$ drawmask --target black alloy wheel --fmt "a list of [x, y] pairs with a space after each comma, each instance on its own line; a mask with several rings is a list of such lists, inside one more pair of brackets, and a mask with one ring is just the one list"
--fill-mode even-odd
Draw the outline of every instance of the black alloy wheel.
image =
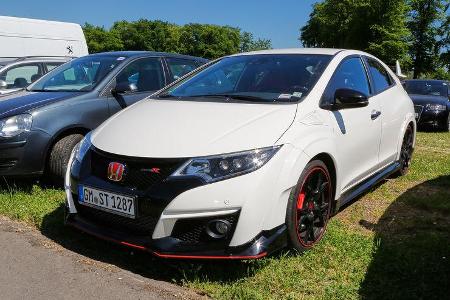
[[409, 125], [406, 130], [405, 133], [402, 144], [400, 152], [400, 166], [399, 175], [406, 175], [410, 167], [412, 158], [413, 150], [413, 144], [414, 136], [413, 130], [411, 125]]
[[325, 231], [331, 212], [333, 189], [329, 172], [325, 164], [321, 161], [316, 160], [309, 163], [306, 167], [301, 176], [297, 187], [289, 200], [286, 224], [287, 222], [290, 240], [293, 248], [301, 252], [309, 249], [319, 242]]

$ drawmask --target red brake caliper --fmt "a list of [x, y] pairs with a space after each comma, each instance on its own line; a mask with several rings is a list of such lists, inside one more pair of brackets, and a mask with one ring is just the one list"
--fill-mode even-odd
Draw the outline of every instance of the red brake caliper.
[[297, 204], [297, 210], [301, 210], [303, 207], [303, 205], [305, 197], [305, 193], [303, 192], [301, 192], [298, 197]]

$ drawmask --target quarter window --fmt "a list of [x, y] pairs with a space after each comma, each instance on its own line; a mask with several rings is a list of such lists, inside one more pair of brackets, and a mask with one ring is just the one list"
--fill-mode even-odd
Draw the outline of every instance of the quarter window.
[[337, 89], [350, 89], [358, 91], [366, 95], [369, 95], [369, 85], [368, 80], [365, 69], [360, 58], [358, 57], [353, 57], [347, 59], [340, 64], [337, 68], [333, 76], [330, 81], [325, 94], [325, 99], [326, 103], [332, 103], [334, 100], [334, 94]]
[[369, 69], [372, 79], [374, 87], [374, 91], [375, 93], [379, 93], [383, 91], [393, 84], [393, 80], [390, 76], [387, 71], [380, 63], [373, 59], [368, 58], [367, 61]]
[[131, 63], [127, 66], [117, 75], [116, 79], [116, 83], [135, 84], [137, 88], [137, 92], [141, 92], [154, 91], [161, 89], [165, 85], [164, 81], [164, 75], [161, 63], [161, 59], [157, 58], [142, 58], [144, 59], [139, 59]]

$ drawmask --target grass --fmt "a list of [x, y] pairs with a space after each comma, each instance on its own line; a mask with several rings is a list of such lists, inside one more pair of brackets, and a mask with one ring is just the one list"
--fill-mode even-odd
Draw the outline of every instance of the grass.
[[407, 176], [388, 180], [343, 210], [331, 220], [327, 233], [321, 243], [314, 249], [302, 255], [286, 251], [262, 260], [247, 262], [175, 262], [156, 259], [144, 253], [131, 254], [128, 250], [105, 243], [63, 226], [62, 217], [64, 194], [61, 190], [43, 188], [33, 184], [22, 184], [18, 186], [4, 184], [0, 192], [0, 214], [22, 221], [34, 226], [62, 246], [97, 260], [107, 262], [151, 278], [169, 281], [185, 286], [219, 299], [424, 299], [446, 299], [450, 293], [450, 133], [419, 133], [411, 171]]

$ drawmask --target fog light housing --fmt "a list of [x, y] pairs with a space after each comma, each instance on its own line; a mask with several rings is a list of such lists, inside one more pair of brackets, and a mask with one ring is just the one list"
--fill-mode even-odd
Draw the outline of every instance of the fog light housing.
[[209, 221], [206, 227], [206, 233], [211, 237], [215, 239], [219, 239], [227, 237], [231, 229], [231, 223], [226, 220], [220, 219], [217, 219]]

